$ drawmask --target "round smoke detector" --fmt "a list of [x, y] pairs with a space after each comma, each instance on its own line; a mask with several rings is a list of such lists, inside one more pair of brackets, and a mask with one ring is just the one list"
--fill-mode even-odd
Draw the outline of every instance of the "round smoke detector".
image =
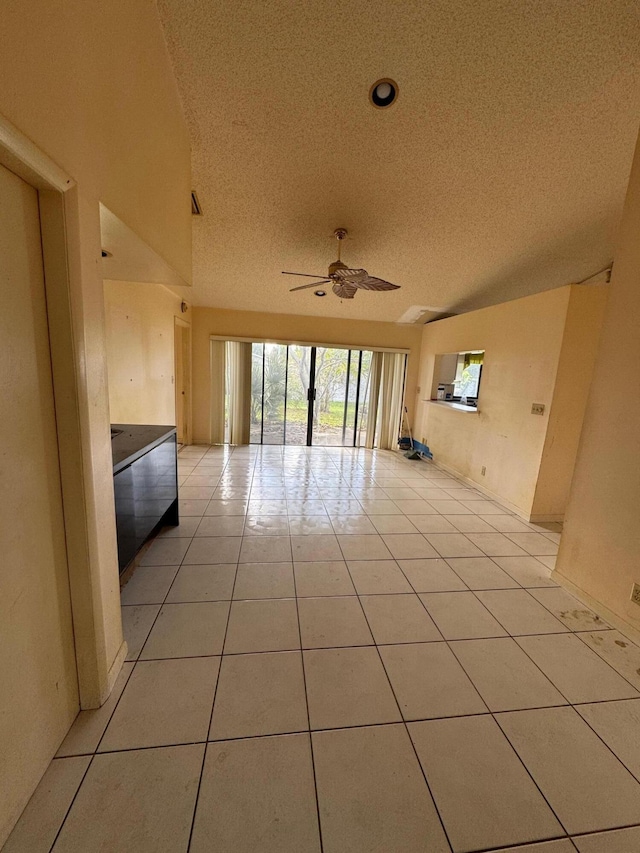
[[398, 94], [398, 87], [397, 83], [389, 78], [382, 78], [374, 83], [370, 88], [369, 97], [372, 104], [377, 108], [385, 108], [390, 106], [397, 100]]

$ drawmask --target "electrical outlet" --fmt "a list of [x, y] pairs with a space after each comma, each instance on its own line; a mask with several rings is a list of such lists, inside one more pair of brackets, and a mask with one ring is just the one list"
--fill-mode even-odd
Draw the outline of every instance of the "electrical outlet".
[[634, 583], [633, 586], [631, 596], [631, 601], [635, 603], [640, 605], [640, 584]]
[[545, 404], [534, 403], [531, 407], [531, 413], [535, 415], [543, 415], [545, 410]]
[[486, 475], [486, 467], [484, 466], [482, 466], [481, 471], [481, 475], [484, 476]]

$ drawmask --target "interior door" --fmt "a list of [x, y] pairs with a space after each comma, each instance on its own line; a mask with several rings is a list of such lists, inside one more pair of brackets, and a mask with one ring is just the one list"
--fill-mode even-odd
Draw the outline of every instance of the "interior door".
[[77, 713], [79, 706], [60, 477], [37, 193], [35, 189], [4, 168], [0, 166], [0, 281], [4, 301], [0, 317], [0, 384], [2, 403], [0, 470], [0, 539], [3, 545], [0, 568], [0, 742], [0, 847], [16, 820]]

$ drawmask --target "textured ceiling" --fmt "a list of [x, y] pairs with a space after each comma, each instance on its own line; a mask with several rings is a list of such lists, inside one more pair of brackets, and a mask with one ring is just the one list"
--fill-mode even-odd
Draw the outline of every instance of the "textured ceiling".
[[[584, 279], [610, 263], [640, 117], [640, 2], [616, 0], [407, 0], [403, 3], [374, 0], [159, 0], [158, 4], [191, 132], [193, 180], [205, 215], [194, 219], [194, 303], [219, 307], [378, 320], [398, 320], [412, 305], [431, 306], [457, 313]], [[343, 261], [403, 286], [390, 293], [359, 293], [353, 301], [314, 297], [312, 290], [289, 294], [288, 287], [306, 282], [279, 275], [282, 269], [322, 274], [337, 254], [333, 230], [340, 225], [350, 231], [343, 245]], [[380, 77], [391, 77], [399, 83], [399, 99], [390, 109], [374, 109], [368, 101], [369, 86]]]

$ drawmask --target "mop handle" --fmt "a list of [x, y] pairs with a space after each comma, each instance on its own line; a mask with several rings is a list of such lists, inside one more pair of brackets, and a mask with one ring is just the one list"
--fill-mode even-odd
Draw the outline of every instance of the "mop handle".
[[410, 421], [408, 415], [408, 411], [406, 406], [404, 406], [404, 412], [406, 417], [406, 421], [409, 432], [411, 446], [412, 450], [414, 445], [413, 440], [411, 426]]

